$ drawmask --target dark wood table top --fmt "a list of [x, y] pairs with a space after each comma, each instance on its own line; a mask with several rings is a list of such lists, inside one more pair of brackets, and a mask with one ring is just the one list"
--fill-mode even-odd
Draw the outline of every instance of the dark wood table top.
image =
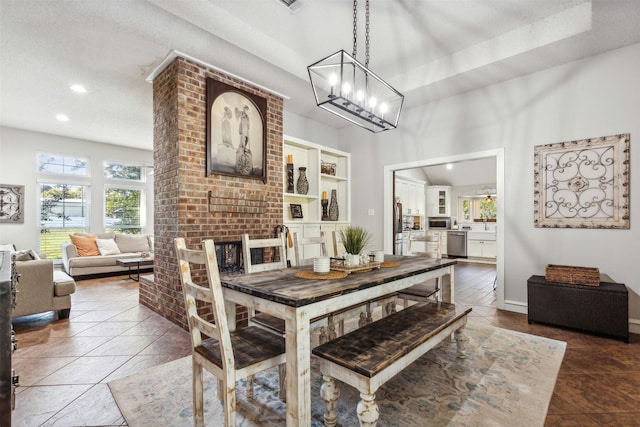
[[352, 292], [365, 289], [419, 274], [451, 266], [458, 262], [454, 259], [433, 259], [421, 257], [395, 256], [385, 255], [385, 261], [397, 262], [401, 265], [394, 267], [374, 269], [368, 272], [352, 273], [345, 278], [337, 279], [306, 279], [295, 277], [295, 274], [301, 271], [312, 271], [312, 266], [296, 267], [249, 274], [225, 276], [221, 277], [222, 285], [226, 288], [290, 306], [298, 307]]
[[131, 258], [120, 258], [115, 261], [118, 265], [127, 267], [130, 266], [145, 265], [149, 265], [154, 264], [154, 257], [148, 257], [144, 258], [140, 257], [133, 257]]

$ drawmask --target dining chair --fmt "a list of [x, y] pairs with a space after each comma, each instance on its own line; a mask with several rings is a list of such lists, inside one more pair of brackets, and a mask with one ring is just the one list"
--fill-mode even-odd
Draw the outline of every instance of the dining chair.
[[[203, 250], [186, 249], [185, 238], [176, 238], [174, 242], [177, 256], [192, 346], [192, 383], [194, 426], [204, 426], [203, 368], [218, 378], [218, 397], [224, 404], [225, 426], [231, 427], [236, 425], [236, 381], [247, 377], [247, 397], [251, 399], [253, 392], [253, 375], [272, 367], [279, 366], [281, 390], [284, 384], [285, 360], [285, 342], [283, 338], [272, 336], [267, 337], [256, 327], [249, 327], [231, 331], [228, 323], [222, 287], [219, 274], [214, 241], [209, 239], [202, 242]], [[198, 285], [191, 273], [200, 271]], [[206, 270], [206, 278], [201, 275], [203, 264]], [[213, 323], [208, 318], [207, 313], [213, 313]]]
[[[247, 274], [258, 272], [275, 270], [287, 268], [286, 259], [286, 244], [284, 234], [280, 233], [277, 238], [251, 239], [248, 233], [244, 233], [241, 238], [243, 250], [244, 272]], [[248, 313], [249, 323], [260, 328], [273, 333], [281, 337], [285, 335], [285, 327], [284, 320], [274, 316], [264, 313], [255, 313], [254, 308], [248, 308]], [[258, 264], [254, 263], [251, 257], [251, 248], [272, 249], [272, 259], [270, 262]]]
[[[398, 292], [397, 297], [403, 300], [403, 307], [407, 308], [410, 301], [422, 301], [433, 300], [438, 301], [439, 283], [439, 279], [435, 278], [415, 285]], [[423, 236], [410, 237], [409, 242], [409, 252], [414, 256], [418, 256], [433, 259], [441, 259], [440, 244], [440, 233], [427, 233]], [[412, 252], [412, 242], [424, 242], [424, 250]]]
[[333, 254], [334, 258], [340, 256], [338, 255], [345, 252], [344, 247], [340, 233], [337, 230], [332, 231]]
[[320, 232], [320, 236], [310, 237], [300, 237], [297, 232], [293, 232], [293, 240], [296, 266], [313, 265], [313, 257], [304, 258], [303, 255], [305, 247], [310, 247], [312, 246], [317, 249], [319, 248], [319, 252], [317, 256], [327, 257], [327, 246], [324, 232]]
[[[359, 326], [363, 326], [372, 316], [364, 310], [374, 306], [371, 304], [364, 304], [346, 308], [311, 320], [311, 329], [320, 329], [319, 342], [323, 343], [344, 333], [344, 320], [360, 316]], [[254, 264], [250, 256], [250, 248], [271, 248], [279, 254], [284, 254], [284, 237], [264, 239], [250, 239], [248, 234], [243, 234], [242, 239], [244, 258], [244, 267], [245, 273], [251, 273], [262, 271], [276, 270], [282, 268], [286, 268], [286, 262], [276, 261], [264, 264]], [[286, 329], [285, 320], [281, 318], [265, 313], [257, 313], [249, 307], [249, 323], [281, 337], [285, 337]], [[295, 258], [296, 264], [305, 262], [299, 258], [303, 245], [319, 242], [322, 246], [323, 232], [319, 238], [300, 238], [293, 232]], [[326, 254], [326, 241], [322, 250]], [[284, 400], [284, 394], [280, 397]], [[280, 260], [285, 258], [281, 255]]]

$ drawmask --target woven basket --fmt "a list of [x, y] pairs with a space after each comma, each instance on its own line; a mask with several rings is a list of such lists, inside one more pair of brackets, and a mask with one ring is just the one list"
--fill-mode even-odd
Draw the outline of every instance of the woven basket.
[[600, 286], [600, 274], [598, 268], [588, 267], [565, 266], [561, 265], [552, 265], [550, 264], [546, 266], [545, 275], [545, 279], [550, 282], [573, 284], [578, 284], [590, 286]]

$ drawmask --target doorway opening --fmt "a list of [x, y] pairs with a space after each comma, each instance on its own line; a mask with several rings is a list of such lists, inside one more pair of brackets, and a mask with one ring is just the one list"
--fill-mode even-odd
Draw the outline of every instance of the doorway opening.
[[[395, 225], [396, 205], [396, 199], [394, 190], [396, 173], [402, 174], [404, 170], [421, 169], [452, 164], [458, 169], [463, 174], [465, 162], [472, 162], [490, 158], [495, 159], [495, 188], [492, 188], [492, 196], [498, 200], [495, 213], [497, 220], [491, 225], [496, 228], [495, 247], [496, 253], [495, 274], [490, 282], [491, 287], [495, 286], [496, 308], [504, 309], [504, 207], [505, 203], [504, 190], [504, 148], [496, 149], [458, 155], [416, 161], [384, 166], [384, 212], [383, 216], [384, 226], [384, 248], [386, 253], [392, 253], [396, 244], [397, 234]], [[460, 270], [465, 269], [460, 261]], [[451, 203], [457, 204], [457, 199]]]

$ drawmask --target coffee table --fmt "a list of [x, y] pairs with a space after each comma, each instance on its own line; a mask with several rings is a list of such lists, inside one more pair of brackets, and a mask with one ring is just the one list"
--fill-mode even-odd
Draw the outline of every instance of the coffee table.
[[[140, 267], [143, 266], [153, 265], [154, 261], [153, 257], [141, 258], [143, 257], [137, 257], [133, 258], [122, 258], [116, 260], [117, 265], [129, 268], [129, 279], [139, 282], [140, 276]], [[137, 273], [137, 277], [132, 276], [132, 268], [136, 266]]]

